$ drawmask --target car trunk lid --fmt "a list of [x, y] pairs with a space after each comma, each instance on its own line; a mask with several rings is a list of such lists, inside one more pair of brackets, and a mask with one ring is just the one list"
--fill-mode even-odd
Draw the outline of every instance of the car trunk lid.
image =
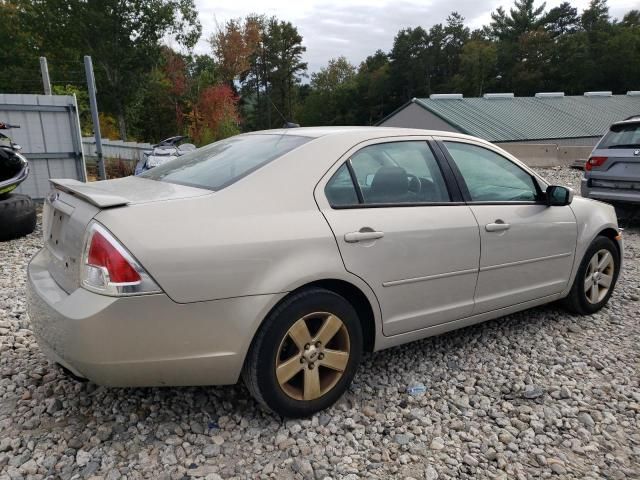
[[102, 209], [126, 208], [145, 203], [178, 200], [212, 194], [211, 191], [180, 185], [134, 177], [106, 181], [86, 183], [66, 179], [60, 180], [56, 179], [50, 180], [53, 189], [44, 201], [42, 221], [43, 225], [44, 247], [48, 257], [48, 271], [59, 286], [69, 294], [80, 286], [80, 276], [81, 262], [87, 225]]

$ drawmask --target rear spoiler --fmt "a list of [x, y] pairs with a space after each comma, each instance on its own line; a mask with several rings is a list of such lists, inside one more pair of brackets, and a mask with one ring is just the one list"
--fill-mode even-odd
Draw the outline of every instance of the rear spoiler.
[[108, 208], [130, 204], [130, 201], [124, 197], [101, 191], [101, 189], [98, 183], [86, 183], [71, 179], [50, 179], [50, 183], [54, 188], [78, 197], [99, 208]]

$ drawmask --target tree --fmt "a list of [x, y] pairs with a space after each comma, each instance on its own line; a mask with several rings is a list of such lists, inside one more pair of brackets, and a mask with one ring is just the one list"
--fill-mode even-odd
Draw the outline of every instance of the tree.
[[546, 31], [549, 32], [552, 37], [558, 37], [575, 33], [581, 27], [580, 18], [577, 12], [577, 9], [571, 6], [570, 2], [563, 2], [558, 6], [551, 9], [542, 17], [541, 24]]
[[37, 76], [39, 68], [37, 49], [34, 45], [28, 31], [24, 29], [21, 20], [21, 5], [15, 2], [0, 1], [0, 37], [6, 48], [0, 54], [2, 61], [2, 70], [0, 74], [0, 92], [9, 92], [42, 93], [42, 83]]
[[547, 90], [548, 73], [553, 45], [551, 37], [549, 33], [540, 28], [522, 34], [518, 41], [518, 61], [514, 67], [512, 72], [513, 92], [517, 95], [530, 95], [538, 91], [542, 91]]
[[271, 128], [274, 123], [279, 125], [283, 122], [279, 115], [292, 120], [301, 77], [306, 75], [307, 64], [301, 60], [306, 49], [302, 44], [302, 37], [291, 23], [280, 21], [275, 17], [268, 18], [264, 16], [251, 15], [243, 19], [236, 19], [226, 23], [210, 40], [215, 56], [221, 66], [224, 80], [231, 85], [239, 84], [242, 95], [241, 107], [245, 115], [245, 128]]
[[545, 6], [544, 2], [540, 7], [534, 7], [535, 0], [515, 0], [514, 8], [511, 8], [508, 15], [501, 6], [495, 12], [491, 14], [492, 21], [490, 25], [495, 36], [501, 40], [505, 40], [516, 41], [523, 34], [536, 29], [540, 26], [543, 20], [542, 16]]
[[89, 102], [88, 92], [73, 85], [52, 85], [52, 93], [55, 95], [75, 95], [78, 108], [78, 113], [81, 127], [82, 135], [87, 136], [91, 135], [92, 131], [92, 120]]
[[72, 68], [79, 69], [82, 65], [82, 55], [87, 54], [92, 56], [95, 70], [99, 104], [104, 111], [115, 114], [118, 120], [121, 139], [127, 139], [127, 106], [131, 104], [143, 80], [152, 69], [160, 53], [161, 42], [170, 35], [180, 44], [190, 49], [200, 37], [201, 29], [193, 0], [155, 0], [151, 2], [144, 0], [9, 0], [20, 6], [22, 26], [36, 43], [38, 53], [49, 57], [51, 65], [76, 63]]
[[608, 29], [610, 17], [609, 16], [609, 9], [606, 0], [591, 0], [588, 8], [583, 11], [581, 18], [581, 22], [584, 29], [589, 32]]
[[412, 98], [428, 95], [430, 91], [431, 66], [429, 60], [428, 50], [430, 39], [428, 32], [421, 27], [401, 29], [396, 36], [389, 56], [390, 60], [390, 74], [394, 108]]
[[333, 93], [346, 84], [352, 81], [356, 74], [356, 68], [343, 56], [329, 60], [327, 67], [322, 68], [320, 71], [311, 75], [311, 87], [315, 90], [329, 93]]
[[452, 12], [446, 19], [446, 24], [444, 28], [444, 36], [441, 47], [442, 52], [444, 56], [444, 62], [442, 86], [445, 88], [451, 88], [451, 80], [460, 69], [461, 55], [465, 44], [469, 41], [470, 35], [469, 28], [464, 26], [464, 18], [456, 12]]
[[346, 125], [355, 123], [358, 98], [356, 90], [356, 69], [344, 56], [329, 61], [327, 66], [311, 76], [310, 92], [305, 98], [300, 119], [304, 125]]
[[225, 138], [239, 133], [238, 123], [239, 119], [237, 108], [238, 98], [230, 87], [223, 83], [203, 89], [189, 116], [189, 135], [198, 145], [202, 145]]
[[627, 27], [640, 27], [640, 10], [631, 10], [624, 15], [622, 22], [622, 26]]
[[172, 84], [162, 68], [156, 67], [144, 77], [143, 81], [128, 109], [131, 130], [135, 133], [136, 137], [151, 143], [156, 143], [163, 139], [181, 132], [177, 127], [175, 106], [172, 101]]
[[[293, 118], [293, 110], [295, 92], [294, 87], [299, 84], [302, 76], [306, 75], [307, 63], [302, 61], [302, 56], [306, 49], [302, 44], [302, 37], [290, 22], [279, 21], [273, 16], [268, 22], [262, 41], [264, 51], [262, 61], [265, 67], [267, 83], [267, 94], [269, 98], [269, 108], [273, 105], [278, 112], [289, 120]], [[272, 118], [269, 114], [268, 128], [272, 127]], [[283, 120], [278, 119], [278, 124]]]
[[262, 35], [262, 22], [260, 17], [250, 16], [244, 19], [231, 19], [222, 28], [218, 27], [217, 31], [210, 37], [209, 42], [212, 47], [214, 56], [218, 62], [218, 66], [222, 80], [231, 85], [235, 79], [247, 76], [251, 67], [251, 60], [257, 49]]
[[541, 77], [521, 62], [527, 62], [531, 53], [526, 49], [544, 37], [539, 33], [532, 33], [542, 29], [544, 21], [544, 3], [538, 7], [534, 6], [534, 0], [515, 0], [514, 7], [510, 9], [508, 15], [502, 7], [491, 14], [492, 19], [489, 30], [492, 39], [497, 40], [497, 65], [500, 81], [498, 85], [499, 89], [525, 91], [517, 86], [516, 70], [518, 70], [519, 79], [527, 78], [528, 85], [532, 84], [532, 76], [539, 78]]
[[390, 70], [389, 57], [381, 50], [377, 50], [374, 54], [369, 56], [360, 65], [356, 76], [357, 102], [356, 124], [372, 125], [383, 118], [388, 111], [388, 107], [391, 103], [389, 90], [390, 78]]
[[580, 68], [586, 79], [587, 88], [608, 90], [612, 75], [615, 71], [607, 71], [602, 68], [611, 53], [607, 47], [613, 33], [613, 27], [610, 21], [609, 10], [606, 0], [591, 0], [589, 7], [582, 12], [581, 21], [584, 31], [582, 35], [577, 35], [575, 39], [585, 51], [584, 61]]
[[636, 25], [630, 25], [627, 21], [614, 26], [612, 33], [606, 43], [604, 50], [609, 53], [602, 58], [601, 69], [607, 77], [607, 90], [622, 92], [638, 88], [638, 80], [640, 77], [640, 26]]
[[463, 94], [471, 96], [482, 96], [491, 86], [496, 76], [497, 58], [497, 49], [495, 44], [490, 41], [478, 38], [470, 41], [465, 44], [462, 50], [460, 62], [460, 72], [455, 81], [458, 90], [462, 91]]

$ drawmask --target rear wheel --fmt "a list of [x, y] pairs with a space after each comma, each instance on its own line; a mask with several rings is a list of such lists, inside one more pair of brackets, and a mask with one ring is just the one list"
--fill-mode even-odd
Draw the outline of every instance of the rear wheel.
[[593, 242], [587, 250], [576, 275], [573, 286], [568, 296], [565, 300], [565, 304], [572, 312], [583, 314], [589, 314], [597, 312], [606, 304], [613, 292], [618, 277], [620, 262], [619, 253], [613, 241], [607, 237], [599, 236]]
[[15, 239], [24, 236], [33, 232], [36, 225], [36, 211], [32, 200], [29, 196], [20, 194], [10, 194], [0, 199], [0, 241], [5, 241]]
[[351, 382], [360, 360], [362, 349], [362, 334], [357, 314], [351, 304], [338, 294], [324, 289], [310, 289], [299, 292], [287, 299], [270, 314], [257, 334], [248, 355], [243, 374], [246, 385], [257, 400], [271, 411], [286, 417], [301, 417], [310, 415], [331, 405], [342, 395]]

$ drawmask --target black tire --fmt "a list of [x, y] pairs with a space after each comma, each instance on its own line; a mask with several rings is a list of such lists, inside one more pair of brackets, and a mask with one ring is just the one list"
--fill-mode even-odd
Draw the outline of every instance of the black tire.
[[[620, 255], [617, 247], [612, 240], [607, 237], [602, 236], [598, 236], [587, 249], [578, 269], [573, 285], [569, 294], [563, 301], [565, 308], [574, 313], [585, 315], [592, 314], [600, 310], [608, 301], [613, 292], [619, 275], [620, 267]], [[589, 263], [595, 254], [601, 250], [607, 250], [613, 258], [614, 264], [613, 278], [608, 291], [604, 297], [597, 303], [591, 303], [588, 299], [584, 287]]]
[[33, 232], [36, 225], [36, 210], [33, 201], [29, 196], [20, 194], [10, 194], [0, 200], [0, 241], [6, 241], [22, 237]]
[[[330, 406], [337, 401], [351, 383], [361, 359], [363, 342], [361, 327], [357, 313], [351, 304], [341, 296], [334, 292], [318, 288], [311, 288], [296, 293], [287, 298], [270, 313], [257, 333], [247, 356], [243, 372], [244, 382], [254, 398], [268, 410], [284, 417], [296, 418], [309, 416]], [[291, 327], [300, 319], [315, 312], [326, 312], [336, 316], [341, 320], [348, 334], [350, 349], [348, 360], [342, 375], [332, 388], [318, 398], [311, 400], [303, 400], [295, 399], [288, 395], [280, 385], [276, 376], [277, 357]], [[306, 372], [300, 371], [303, 376]]]

